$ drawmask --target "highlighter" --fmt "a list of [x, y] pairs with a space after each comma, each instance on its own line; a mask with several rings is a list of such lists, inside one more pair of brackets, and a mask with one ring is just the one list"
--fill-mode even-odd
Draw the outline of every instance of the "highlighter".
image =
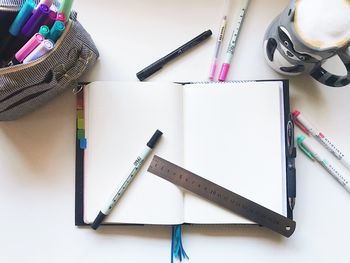
[[22, 63], [25, 58], [42, 42], [46, 39], [41, 35], [38, 33], [36, 33], [20, 50], [16, 53], [14, 58], [9, 62], [8, 66], [11, 66], [16, 65]]
[[65, 26], [63, 22], [57, 20], [54, 24], [50, 30], [50, 32], [47, 38], [55, 43], [61, 35], [65, 28]]
[[49, 15], [50, 9], [47, 5], [42, 4], [39, 7], [33, 14], [29, 19], [22, 29], [21, 33], [24, 37], [28, 39], [32, 37], [39, 29], [41, 25], [43, 25]]
[[44, 25], [42, 26], [41, 26], [39, 30], [39, 34], [41, 34], [44, 38], [48, 38], [46, 37], [48, 36], [50, 31], [48, 26]]
[[60, 13], [64, 13], [65, 17], [66, 20], [64, 21], [68, 21], [68, 20], [70, 16], [71, 11], [73, 3], [73, 0], [63, 0], [58, 10]]
[[0, 48], [0, 58], [5, 59], [9, 59], [14, 52], [16, 51], [11, 49], [13, 43], [15, 39], [19, 34], [23, 26], [28, 20], [32, 14], [36, 4], [33, 0], [26, 0], [16, 17], [10, 26], [7, 38], [4, 40], [2, 45]]
[[47, 40], [47, 39], [43, 41], [23, 60], [23, 64], [26, 64], [36, 60], [40, 58], [51, 51], [54, 47], [54, 43], [50, 40]]

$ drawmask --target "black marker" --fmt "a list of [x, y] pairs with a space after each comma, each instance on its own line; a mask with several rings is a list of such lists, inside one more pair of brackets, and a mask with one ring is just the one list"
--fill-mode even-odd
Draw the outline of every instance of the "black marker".
[[211, 30], [207, 30], [193, 39], [188, 42], [177, 49], [173, 51], [167, 55], [153, 63], [136, 74], [137, 78], [141, 81], [142, 81], [157, 71], [161, 69], [164, 65], [190, 49], [208, 38], [212, 35], [212, 31]]

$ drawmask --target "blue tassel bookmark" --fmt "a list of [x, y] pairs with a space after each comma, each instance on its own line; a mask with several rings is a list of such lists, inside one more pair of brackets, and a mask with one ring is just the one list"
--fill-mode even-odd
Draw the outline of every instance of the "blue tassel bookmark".
[[189, 259], [183, 247], [182, 242], [182, 226], [180, 225], [176, 225], [172, 226], [172, 233], [171, 252], [171, 263], [175, 262], [174, 261], [174, 258], [178, 259], [180, 262], [184, 259]]

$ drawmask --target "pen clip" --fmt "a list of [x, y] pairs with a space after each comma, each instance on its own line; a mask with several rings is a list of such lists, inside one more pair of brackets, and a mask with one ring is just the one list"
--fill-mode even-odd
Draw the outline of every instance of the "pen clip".
[[294, 126], [293, 117], [292, 113], [290, 113], [287, 125], [287, 145], [289, 156], [295, 158], [295, 151], [294, 134]]
[[297, 139], [297, 143], [300, 149], [313, 161], [315, 160], [315, 159], [311, 152], [308, 148], [304, 146], [303, 142], [305, 138], [303, 135], [299, 135]]

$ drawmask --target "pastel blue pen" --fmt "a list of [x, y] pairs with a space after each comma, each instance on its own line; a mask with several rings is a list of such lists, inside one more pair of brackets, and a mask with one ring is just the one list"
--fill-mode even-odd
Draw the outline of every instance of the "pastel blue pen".
[[55, 22], [50, 30], [50, 32], [47, 37], [47, 39], [48, 39], [55, 43], [61, 35], [65, 29], [65, 26], [63, 22], [57, 20]]
[[19, 12], [12, 23], [9, 29], [7, 38], [4, 40], [0, 50], [0, 56], [2, 57], [6, 57], [4, 53], [6, 53], [8, 48], [14, 40], [19, 34], [22, 28], [31, 16], [34, 9], [36, 5], [34, 1], [32, 0], [26, 0], [23, 5]]
[[345, 175], [340, 173], [331, 163], [324, 158], [319, 155], [305, 140], [305, 136], [301, 135], [300, 134], [297, 138], [297, 143], [299, 147], [312, 161], [316, 161], [324, 167], [324, 169], [338, 181], [345, 189], [347, 191], [350, 193], [350, 179], [349, 177]]
[[137, 173], [141, 168], [144, 162], [151, 153], [153, 149], [156, 145], [163, 133], [157, 129], [156, 131], [146, 145], [144, 149], [134, 162], [128, 174], [125, 179], [121, 182], [120, 186], [116, 188], [111, 196], [99, 212], [97, 216], [91, 226], [95, 230], [98, 228], [106, 216], [109, 215], [112, 210], [124, 193], [135, 177]]

